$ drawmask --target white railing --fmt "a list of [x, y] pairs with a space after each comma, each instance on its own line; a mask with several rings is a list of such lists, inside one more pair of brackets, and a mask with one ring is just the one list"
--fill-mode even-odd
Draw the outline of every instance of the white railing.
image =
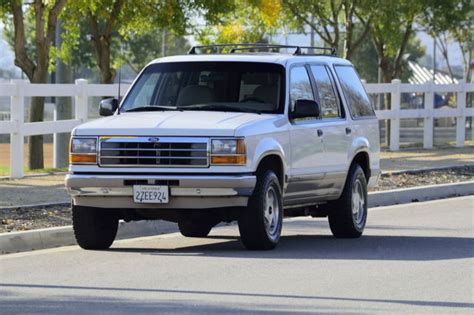
[[[366, 89], [369, 94], [377, 94], [390, 93], [391, 110], [376, 110], [376, 114], [379, 120], [390, 120], [390, 150], [394, 151], [398, 151], [400, 147], [400, 119], [414, 118], [417, 119], [424, 119], [423, 128], [423, 147], [428, 149], [433, 147], [434, 129], [434, 119], [451, 117], [456, 118], [456, 146], [460, 147], [464, 146], [465, 138], [466, 118], [474, 116], [474, 107], [466, 108], [467, 92], [474, 92], [474, 83], [466, 83], [462, 80], [457, 84], [449, 84], [443, 85], [430, 83], [417, 85], [411, 84], [402, 84], [400, 80], [396, 79], [390, 83], [382, 84], [365, 84]], [[401, 93], [424, 93], [424, 104], [423, 109], [401, 109]], [[448, 108], [435, 109], [434, 106], [435, 93], [456, 93], [456, 107]]]
[[[117, 96], [118, 85], [88, 84], [87, 80], [79, 79], [73, 84], [33, 84], [20, 80], [13, 80], [8, 83], [0, 83], [0, 97], [10, 97], [10, 120], [0, 121], [0, 134], [10, 134], [10, 177], [17, 178], [23, 177], [24, 136], [69, 132], [76, 126], [88, 120], [89, 115], [88, 108], [88, 97]], [[425, 84], [421, 85], [403, 84], [398, 80], [394, 80], [389, 84], [365, 84], [368, 94], [378, 94], [389, 93], [391, 97], [391, 110], [376, 110], [378, 119], [391, 121], [390, 144], [390, 150], [397, 151], [400, 147], [400, 119], [411, 118], [420, 118], [424, 119], [423, 143], [425, 148], [433, 148], [433, 133], [434, 119], [445, 117], [456, 117], [456, 146], [464, 146], [466, 117], [474, 116], [474, 108], [466, 108], [466, 93], [474, 91], [474, 84], [467, 84], [462, 81], [458, 84], [444, 85]], [[24, 121], [25, 113], [25, 98], [34, 96], [55, 97], [72, 97], [74, 101], [75, 114], [74, 119], [55, 121], [37, 122], [29, 123]], [[424, 109], [400, 109], [401, 99], [401, 93], [414, 93], [424, 93]], [[439, 93], [457, 93], [457, 108], [434, 109], [434, 92]], [[123, 84], [121, 90], [122, 96], [127, 89], [129, 85]]]
[[[87, 80], [81, 79], [77, 79], [74, 84], [32, 84], [23, 80], [13, 80], [9, 83], [0, 83], [0, 96], [10, 97], [10, 121], [0, 121], [0, 134], [10, 134], [10, 177], [15, 178], [20, 178], [24, 176], [23, 168], [24, 146], [24, 137], [27, 136], [70, 132], [76, 126], [88, 120], [89, 114], [88, 97], [117, 96], [118, 84], [88, 84]], [[39, 97], [37, 96], [50, 97], [72, 97], [75, 110], [74, 119], [55, 121], [35, 122], [29, 123], [24, 121], [25, 115], [25, 97]], [[123, 95], [130, 85], [122, 84], [121, 93]]]

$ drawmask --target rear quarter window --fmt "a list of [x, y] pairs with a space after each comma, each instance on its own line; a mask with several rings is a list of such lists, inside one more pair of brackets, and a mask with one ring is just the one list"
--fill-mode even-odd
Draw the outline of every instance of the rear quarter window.
[[364, 88], [357, 74], [352, 66], [335, 66], [335, 70], [342, 88], [342, 90], [351, 113], [353, 118], [372, 117], [376, 115], [373, 109], [369, 98], [366, 93]]

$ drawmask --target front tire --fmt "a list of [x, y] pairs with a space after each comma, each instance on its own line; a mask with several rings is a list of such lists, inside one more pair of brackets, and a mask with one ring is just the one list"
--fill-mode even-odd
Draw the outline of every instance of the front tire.
[[333, 235], [337, 238], [357, 238], [361, 236], [365, 227], [368, 212], [367, 191], [367, 182], [363, 169], [357, 164], [353, 164], [350, 169], [348, 178], [347, 178], [343, 192], [340, 198], [333, 203], [328, 216], [330, 228]]
[[72, 205], [73, 225], [74, 235], [79, 246], [84, 249], [93, 250], [99, 250], [108, 249], [112, 244], [116, 236], [118, 228], [118, 217], [106, 209], [87, 207]]
[[239, 218], [238, 223], [242, 243], [248, 250], [267, 250], [275, 248], [280, 238], [281, 234], [283, 214], [282, 196], [281, 189], [277, 176], [273, 171], [268, 170], [258, 176], [256, 186], [253, 194], [249, 202], [249, 206], [243, 210]]

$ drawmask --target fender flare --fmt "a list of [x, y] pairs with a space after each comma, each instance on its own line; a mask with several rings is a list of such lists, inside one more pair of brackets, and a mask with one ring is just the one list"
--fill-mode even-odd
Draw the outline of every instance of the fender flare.
[[272, 138], [265, 138], [258, 142], [253, 155], [251, 167], [253, 171], [256, 171], [259, 165], [264, 158], [268, 156], [275, 155], [279, 157], [282, 163], [283, 169], [283, 177], [287, 174], [288, 167], [287, 158], [285, 152], [283, 148], [279, 142]]

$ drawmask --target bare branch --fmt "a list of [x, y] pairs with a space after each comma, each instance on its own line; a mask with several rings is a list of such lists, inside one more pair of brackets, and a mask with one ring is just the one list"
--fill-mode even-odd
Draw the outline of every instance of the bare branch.
[[311, 27], [321, 38], [324, 42], [331, 44], [332, 44], [332, 38], [327, 28], [323, 26], [324, 32], [325, 34], [322, 33], [308, 18], [300, 13], [300, 11], [295, 8], [291, 3], [287, 2], [286, 3], [288, 7], [294, 15], [300, 19], [305, 23]]
[[52, 8], [49, 13], [48, 20], [48, 24], [46, 37], [46, 41], [47, 43], [51, 43], [55, 35], [56, 28], [58, 17], [62, 10], [65, 6], [68, 0], [57, 0], [54, 4]]
[[364, 26], [363, 32], [362, 32], [352, 45], [351, 50], [356, 50], [361, 44], [368, 35], [370, 31], [371, 25], [371, 17], [366, 21], [364, 21], [358, 17], [358, 18]]
[[114, 3], [111, 13], [106, 22], [104, 30], [104, 36], [107, 36], [111, 34], [116, 21], [122, 7], [122, 0], [116, 0]]
[[406, 28], [404, 34], [400, 48], [394, 64], [394, 77], [398, 77], [401, 71], [401, 62], [407, 45], [413, 30], [413, 23], [414, 17], [412, 16], [407, 22]]

